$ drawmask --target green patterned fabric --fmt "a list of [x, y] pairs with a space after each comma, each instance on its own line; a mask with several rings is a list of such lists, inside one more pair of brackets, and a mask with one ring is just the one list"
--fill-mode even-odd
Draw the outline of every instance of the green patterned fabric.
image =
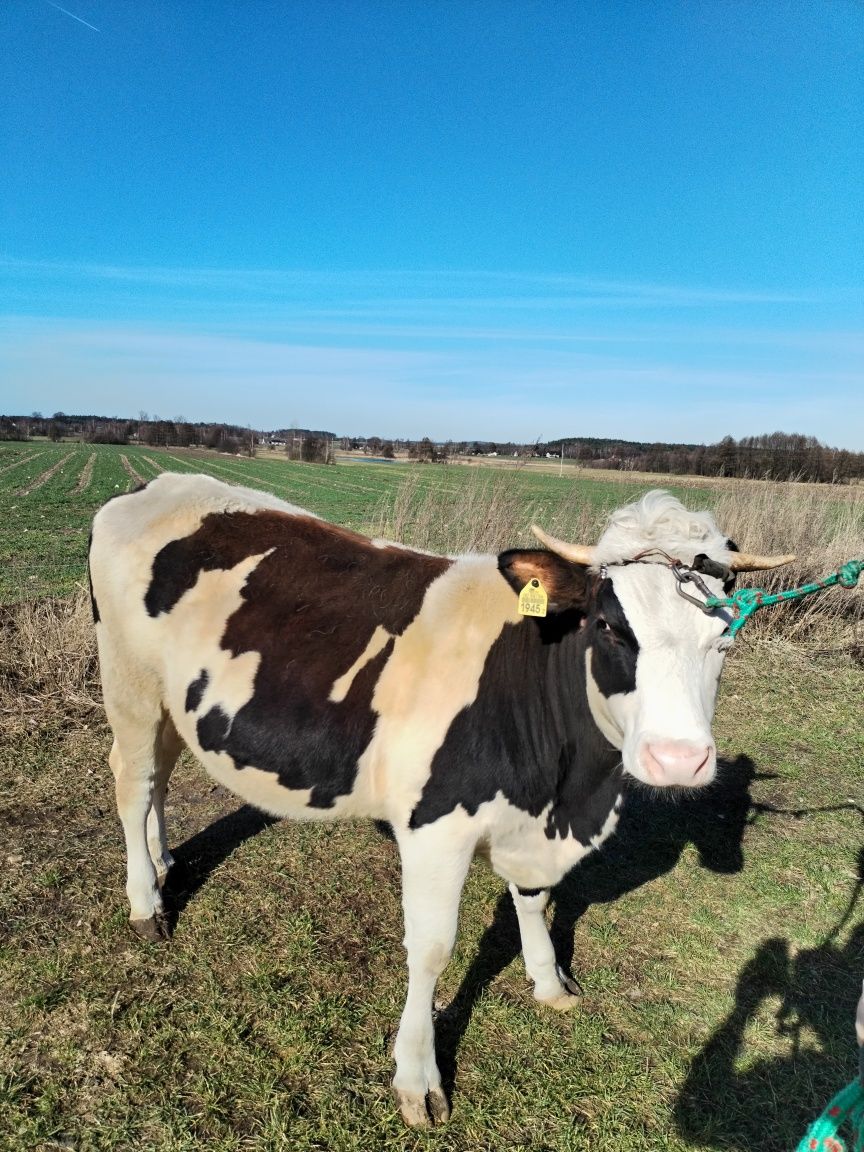
[[733, 638], [754, 612], [760, 608], [795, 599], [823, 591], [837, 584], [848, 589], [855, 587], [864, 568], [864, 560], [852, 560], [843, 565], [838, 571], [821, 580], [803, 585], [797, 588], [771, 594], [762, 589], [745, 588], [737, 591], [730, 597], [708, 597], [705, 603], [706, 609], [719, 608], [730, 608], [736, 615], [729, 627], [729, 633]]
[[[810, 1127], [795, 1152], [864, 1152], [864, 1083], [859, 1079], [850, 1084], [834, 1097], [820, 1117]], [[844, 1124], [848, 1124], [848, 1143], [841, 1133]]]

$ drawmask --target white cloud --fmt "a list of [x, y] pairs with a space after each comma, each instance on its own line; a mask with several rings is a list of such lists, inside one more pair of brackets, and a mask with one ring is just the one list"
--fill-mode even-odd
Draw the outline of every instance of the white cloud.
[[13, 278], [29, 282], [40, 280], [134, 285], [154, 289], [186, 289], [240, 295], [317, 297], [323, 294], [372, 301], [377, 307], [497, 307], [518, 308], [548, 305], [552, 307], [660, 305], [685, 308], [706, 305], [741, 304], [788, 304], [815, 303], [820, 295], [808, 290], [662, 284], [549, 273], [445, 269], [380, 269], [336, 270], [146, 266], [26, 260], [0, 255], [0, 269]]

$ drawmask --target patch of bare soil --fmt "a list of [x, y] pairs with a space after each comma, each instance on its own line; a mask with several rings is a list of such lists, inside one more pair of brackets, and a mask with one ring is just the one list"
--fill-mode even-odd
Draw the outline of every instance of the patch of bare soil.
[[143, 459], [145, 460], [160, 473], [164, 472], [166, 470], [158, 461], [153, 458], [149, 456], [144, 456]]
[[125, 454], [121, 454], [120, 459], [125, 470], [135, 483], [144, 485], [147, 481], [133, 466]]
[[72, 494], [79, 494], [87, 490], [91, 482], [96, 456], [94, 451], [85, 464]]

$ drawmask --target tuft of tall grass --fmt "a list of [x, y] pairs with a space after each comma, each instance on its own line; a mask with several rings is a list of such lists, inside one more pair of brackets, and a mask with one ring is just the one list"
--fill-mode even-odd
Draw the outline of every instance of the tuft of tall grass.
[[13, 604], [0, 609], [0, 724], [8, 731], [19, 730], [36, 721], [43, 723], [48, 715], [79, 719], [101, 708], [95, 636], [88, 592], [81, 586], [70, 598], [53, 597]]
[[472, 472], [456, 491], [427, 487], [421, 484], [419, 475], [409, 474], [396, 490], [395, 497], [381, 499], [371, 522], [373, 534], [421, 550], [451, 554], [474, 553], [496, 553], [512, 547], [537, 545], [530, 531], [531, 522], [536, 522], [554, 534], [571, 539], [596, 539], [605, 517], [595, 505], [581, 498], [575, 486], [570, 496], [552, 501], [541, 496], [527, 497], [523, 487], [514, 482], [514, 473], [489, 470]]
[[[754, 483], [740, 482], [723, 486], [713, 506], [718, 523], [743, 551], [777, 554], [795, 552], [796, 561], [771, 571], [751, 573], [739, 579], [740, 586], [756, 586], [774, 592], [824, 578], [850, 559], [864, 560], [864, 490], [766, 482]], [[826, 647], [857, 642], [864, 623], [864, 580], [852, 591], [837, 587], [794, 601], [759, 610], [744, 628], [752, 636], [782, 636], [787, 639], [805, 639]]]

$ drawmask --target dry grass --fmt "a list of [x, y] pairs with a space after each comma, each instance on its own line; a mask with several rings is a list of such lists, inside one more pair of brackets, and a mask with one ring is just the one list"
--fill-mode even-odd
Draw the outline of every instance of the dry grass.
[[512, 473], [479, 470], [456, 491], [424, 487], [418, 474], [409, 475], [399, 487], [394, 500], [385, 499], [380, 502], [373, 523], [373, 534], [419, 549], [453, 554], [498, 552], [514, 546], [536, 544], [529, 525], [536, 521], [553, 533], [575, 539], [595, 539], [603, 521], [603, 515], [574, 488], [572, 497], [560, 500], [551, 512], [546, 501], [526, 499], [525, 491], [513, 482]]
[[[743, 578], [740, 584], [763, 587], [773, 592], [824, 577], [848, 560], [864, 558], [864, 491], [844, 491], [840, 500], [835, 488], [785, 483], [727, 481], [713, 494], [696, 488], [686, 498], [694, 509], [712, 505], [721, 528], [745, 551], [798, 554], [794, 564]], [[422, 486], [418, 478], [410, 475], [398, 490], [394, 503], [381, 503], [375, 523], [375, 534], [430, 551], [493, 552], [509, 547], [536, 543], [528, 528], [535, 519], [556, 536], [585, 543], [596, 541], [603, 529], [606, 513], [586, 500], [577, 487], [552, 509], [530, 501], [506, 472], [479, 472], [455, 494]], [[860, 646], [864, 611], [864, 588], [836, 589], [757, 613], [747, 625], [747, 635], [812, 641], [822, 647]]]
[[95, 639], [89, 596], [83, 587], [68, 599], [50, 598], [7, 606], [0, 610], [0, 725], [9, 734], [55, 718], [67, 718], [74, 721], [101, 709]]
[[77, 495], [86, 491], [90, 485], [97, 455], [94, 451], [89, 457], [80, 475], [77, 483], [73, 491]]
[[[864, 559], [864, 490], [845, 490], [840, 500], [835, 489], [809, 485], [742, 482], [724, 486], [714, 504], [717, 521], [742, 550], [769, 553], [795, 552], [797, 561], [774, 571], [754, 574], [743, 581], [773, 592], [823, 578], [851, 559]], [[860, 645], [864, 608], [864, 587], [851, 590], [837, 588], [757, 613], [746, 626], [749, 634], [757, 636], [780, 635], [788, 639], [812, 640], [821, 646]]]
[[146, 484], [146, 480], [133, 466], [126, 455], [121, 454], [120, 459], [125, 470], [135, 484], [141, 485]]

